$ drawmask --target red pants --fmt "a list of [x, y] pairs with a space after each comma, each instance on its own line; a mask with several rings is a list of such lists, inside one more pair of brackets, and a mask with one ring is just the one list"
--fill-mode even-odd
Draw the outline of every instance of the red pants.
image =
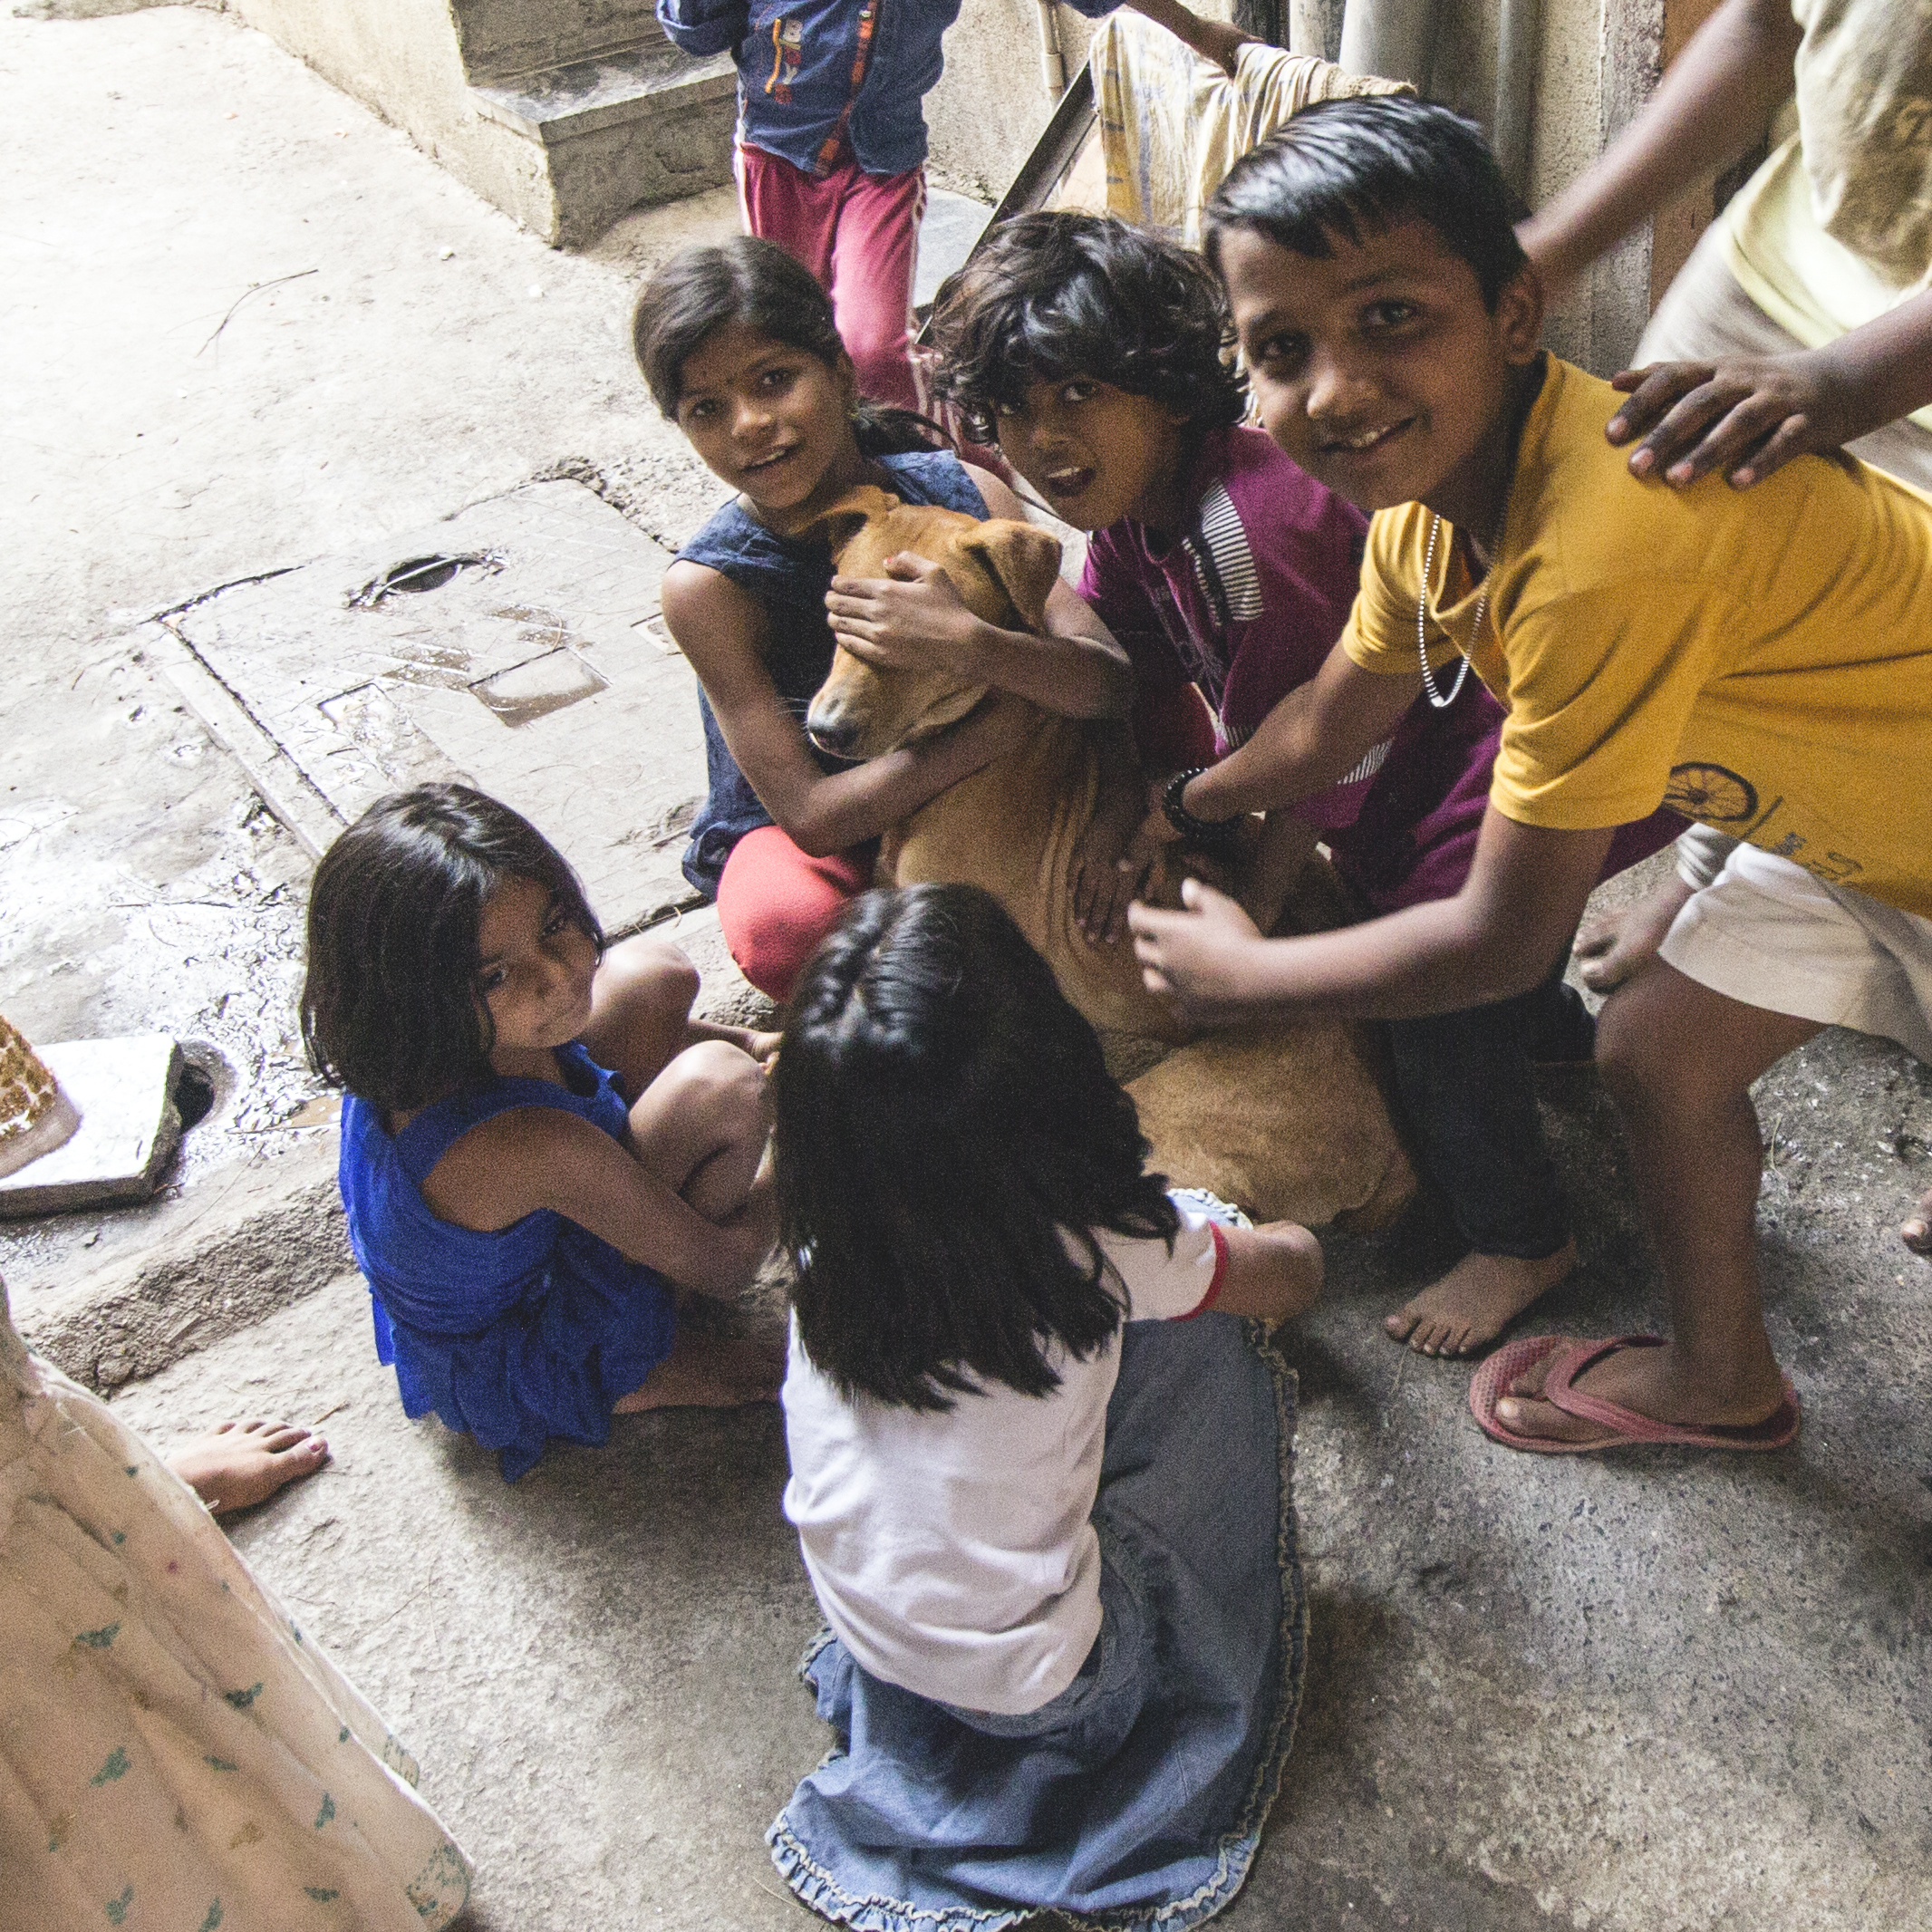
[[749, 983], [776, 1001], [787, 1000], [800, 970], [836, 923], [848, 902], [870, 885], [876, 845], [870, 844], [822, 859], [807, 855], [778, 827], [766, 825], [744, 836], [732, 849], [720, 881], [716, 900], [720, 925], [731, 955]]
[[892, 176], [867, 175], [848, 155], [822, 178], [811, 176], [783, 159], [751, 146], [739, 146], [736, 169], [746, 232], [780, 246], [810, 271], [831, 295], [836, 326], [857, 371], [861, 392], [878, 401], [916, 411], [922, 403], [907, 351], [919, 225], [926, 203], [923, 168]]

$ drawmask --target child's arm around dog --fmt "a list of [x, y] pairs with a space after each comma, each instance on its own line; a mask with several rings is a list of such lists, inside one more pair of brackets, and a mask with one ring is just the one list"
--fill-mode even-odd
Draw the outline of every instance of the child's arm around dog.
[[[1125, 653], [1088, 606], [1062, 579], [1056, 582], [1047, 600], [1047, 634], [1007, 630], [980, 620], [966, 607], [942, 566], [906, 552], [887, 560], [888, 579], [834, 578], [826, 601], [831, 626], [844, 649], [884, 669], [935, 668], [934, 645], [940, 648], [937, 662], [966, 681], [985, 683], [1063, 716], [1124, 719], [1133, 700], [1133, 674]], [[993, 517], [1026, 522], [1025, 508], [1010, 489], [991, 473], [969, 464], [964, 466]]]
[[[778, 826], [805, 852], [819, 856], [845, 849], [876, 835], [1018, 743], [1029, 721], [1025, 703], [1072, 716], [1124, 716], [1131, 700], [1132, 673], [1124, 652], [1070, 588], [1057, 583], [1047, 602], [1048, 636], [1000, 630], [967, 612], [942, 569], [908, 556], [897, 580], [836, 580], [827, 606], [841, 642], [882, 664], [899, 662], [898, 653], [942, 642], [956, 653], [955, 667], [994, 689], [994, 700], [945, 733], [829, 775], [813, 759], [797, 721], [780, 701], [765, 666], [769, 612], [757, 596], [718, 572], [684, 561], [666, 572], [662, 593], [665, 619], [704, 686], [733, 757]], [[992, 513], [1024, 520], [1018, 500], [987, 472], [969, 469]]]
[[[1368, 1018], [1401, 1018], [1505, 1000], [1539, 983], [1574, 929], [1600, 869], [1613, 831], [1570, 832], [1519, 825], [1490, 807], [1469, 876], [1459, 894], [1365, 923], [1305, 938], [1265, 940], [1234, 902], [1193, 881], [1183, 889], [1190, 911], [1167, 913], [1136, 903], [1128, 915], [1149, 986], [1173, 999], [1189, 1019], [1203, 1024], [1263, 1009], [1286, 1015], [1319, 1011]], [[1420, 676], [1367, 671], [1338, 644], [1315, 681], [1276, 709], [1251, 743], [1260, 749], [1247, 768], [1267, 774], [1260, 785], [1236, 783], [1195, 804], [1224, 768], [1213, 768], [1188, 787], [1187, 808], [1207, 817], [1291, 802], [1342, 774], [1392, 730], [1420, 691]]]
[[1019, 743], [1027, 723], [1023, 710], [996, 700], [944, 733], [846, 770], [826, 773], [813, 759], [797, 720], [781, 701], [765, 665], [770, 613], [755, 594], [706, 566], [680, 562], [667, 570], [661, 591], [664, 619], [705, 689], [731, 754], [774, 821], [804, 853], [821, 857], [862, 843]]

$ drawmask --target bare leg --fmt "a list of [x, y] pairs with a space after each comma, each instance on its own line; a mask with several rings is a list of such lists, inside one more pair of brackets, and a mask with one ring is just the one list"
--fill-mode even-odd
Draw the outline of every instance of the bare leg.
[[655, 1368], [642, 1386], [614, 1404], [613, 1414], [634, 1413], [652, 1408], [687, 1406], [732, 1406], [776, 1400], [785, 1372], [784, 1350], [769, 1342], [724, 1339], [679, 1329], [671, 1355]]
[[[1654, 959], [1633, 977], [1603, 1010], [1598, 1035], [1599, 1066], [1624, 1116], [1639, 1201], [1662, 1263], [1673, 1331], [1667, 1347], [1611, 1356], [1578, 1380], [1579, 1387], [1663, 1421], [1746, 1425], [1767, 1418], [1782, 1400], [1782, 1380], [1762, 1319], [1755, 1219], [1763, 1147], [1748, 1087], [1762, 1072], [1821, 1030], [1818, 1023], [1731, 1001]], [[1541, 1375], [1532, 1370], [1496, 1408], [1503, 1425], [1522, 1435], [1586, 1442], [1608, 1433], [1536, 1399]]]
[[1589, 990], [1605, 994], [1628, 980], [1641, 966], [1656, 955], [1677, 913], [1695, 889], [1674, 872], [1647, 898], [1620, 911], [1594, 917], [1580, 927], [1571, 951], [1580, 962], [1579, 976]]
[[329, 1454], [326, 1441], [304, 1428], [257, 1419], [240, 1425], [230, 1422], [179, 1447], [168, 1458], [169, 1467], [194, 1489], [213, 1513], [221, 1514], [246, 1508], [267, 1499], [285, 1485], [320, 1468]]
[[700, 986], [698, 972], [679, 948], [647, 935], [641, 935], [611, 947], [600, 961], [593, 988], [593, 1017], [581, 1038], [594, 1061], [613, 1070], [626, 1098], [634, 1101], [691, 1041], [690, 1010]]
[[768, 1114], [764, 1075], [758, 1064], [736, 1048], [718, 1041], [705, 1041], [683, 1049], [651, 1084], [631, 1109], [632, 1134], [638, 1158], [709, 1221], [728, 1221], [750, 1203], [768, 1137]]

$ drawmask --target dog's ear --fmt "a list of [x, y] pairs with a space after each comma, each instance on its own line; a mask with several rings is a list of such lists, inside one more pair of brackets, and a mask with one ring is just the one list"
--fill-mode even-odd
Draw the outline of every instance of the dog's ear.
[[858, 485], [848, 490], [826, 509], [804, 524], [785, 526], [780, 534], [798, 541], [824, 541], [836, 556], [858, 528], [900, 507], [901, 498], [872, 485]]
[[1061, 550], [1058, 539], [1029, 524], [1009, 519], [990, 519], [958, 539], [958, 548], [973, 553], [1000, 585], [1028, 629], [1040, 633], [1046, 630], [1046, 601], [1058, 575]]

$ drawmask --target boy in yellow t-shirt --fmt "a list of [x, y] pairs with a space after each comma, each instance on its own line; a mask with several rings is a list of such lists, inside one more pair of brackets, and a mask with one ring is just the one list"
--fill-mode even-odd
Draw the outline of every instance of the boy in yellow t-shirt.
[[1348, 769], [1423, 691], [1434, 700], [1471, 666], [1510, 710], [1473, 870], [1456, 897], [1314, 938], [1267, 941], [1221, 895], [1192, 888], [1189, 913], [1132, 912], [1147, 981], [1201, 1019], [1264, 1009], [1402, 1017], [1504, 999], [1540, 980], [1570, 938], [1615, 827], [1665, 803], [1744, 841], [1717, 884], [1690, 900], [1668, 944], [1605, 1009], [1599, 1059], [1627, 1118], [1638, 1189], [1663, 1261], [1674, 1333], [1611, 1343], [1518, 1341], [1484, 1366], [1472, 1399], [1486, 1429], [1516, 1446], [1553, 1450], [1647, 1440], [1766, 1449], [1796, 1435], [1797, 1399], [1774, 1361], [1761, 1316], [1753, 1223], [1761, 1154], [1749, 1084], [1829, 1020], [1884, 1032], [1932, 1057], [1932, 501], [1856, 462], [1804, 457], [1741, 497], [1714, 477], [1682, 491], [1632, 479], [1602, 431], [1615, 392], [1541, 352], [1541, 291], [1513, 236], [1505, 188], [1477, 131], [1440, 107], [1389, 99], [1312, 108], [1233, 169], [1209, 208], [1205, 246], [1224, 282], [1253, 391], [1270, 437], [1315, 477], [1376, 513], [1356, 613], [1325, 669], [1261, 725], [1244, 790], [1195, 778], [1174, 804], [1193, 822], [1291, 802]]

